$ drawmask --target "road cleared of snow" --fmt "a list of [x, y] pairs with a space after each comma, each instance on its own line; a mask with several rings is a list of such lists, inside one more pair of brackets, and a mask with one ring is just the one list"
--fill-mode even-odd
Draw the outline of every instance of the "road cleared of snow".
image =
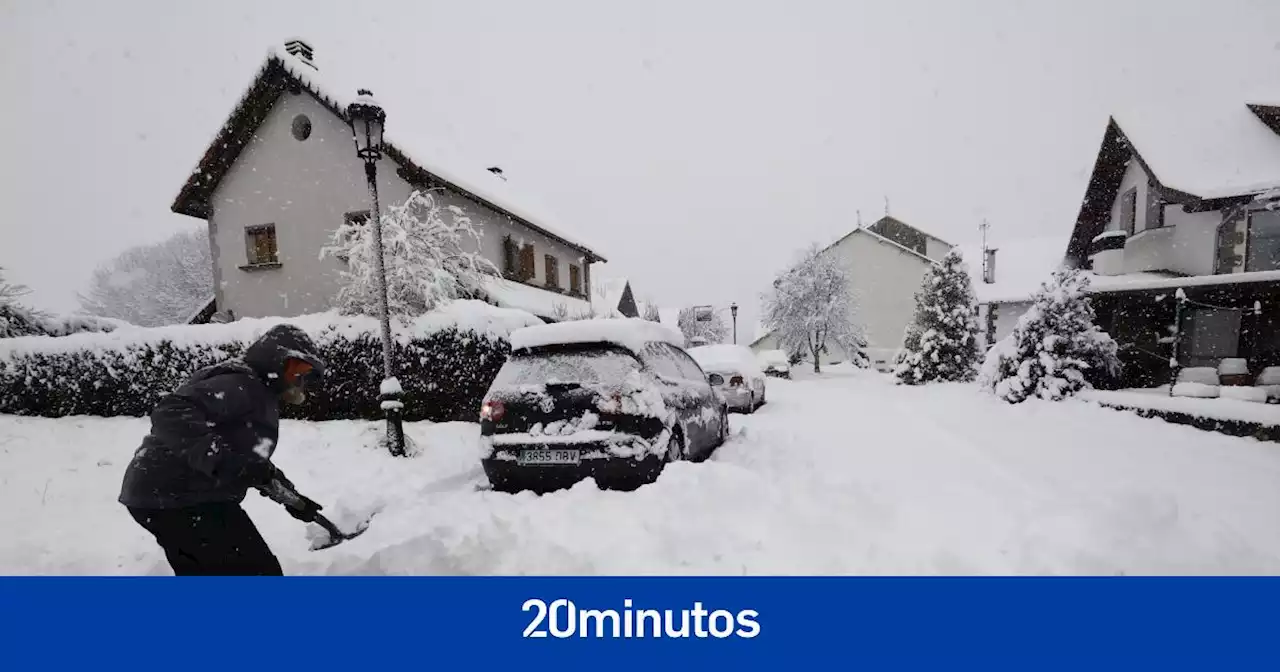
[[[657, 483], [629, 493], [599, 491], [590, 482], [542, 497], [484, 491], [474, 424], [410, 424], [419, 455], [396, 460], [375, 448], [379, 423], [284, 423], [276, 460], [303, 492], [321, 502], [340, 525], [377, 512], [365, 535], [329, 550], [309, 552], [307, 530], [277, 506], [252, 493], [245, 504], [290, 574], [1280, 574], [1280, 450], [1275, 445], [1218, 435], [1104, 409], [1082, 402], [1005, 404], [962, 384], [906, 388], [871, 372], [839, 371], [820, 378], [793, 381], [769, 380], [769, 403], [753, 416], [733, 415], [734, 437], [710, 462], [672, 465]], [[143, 419], [47, 419], [0, 416], [0, 572], [8, 574], [168, 574], [155, 543], [114, 503], [123, 469], [147, 426]]]

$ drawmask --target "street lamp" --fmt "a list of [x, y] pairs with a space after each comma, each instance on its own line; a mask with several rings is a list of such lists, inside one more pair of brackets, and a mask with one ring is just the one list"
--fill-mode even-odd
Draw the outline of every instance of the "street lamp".
[[382, 155], [383, 133], [386, 115], [367, 89], [360, 89], [356, 100], [348, 106], [347, 113], [358, 155], [364, 162], [366, 178], [371, 200], [371, 214], [375, 246], [375, 275], [381, 331], [384, 380], [380, 387], [380, 402], [387, 419], [387, 441], [391, 454], [398, 456], [406, 454], [402, 420], [403, 404], [400, 400], [402, 389], [394, 374], [392, 358], [392, 347], [384, 253], [376, 177], [376, 164]]
[[730, 304], [730, 309], [733, 321], [733, 341], [735, 345], [738, 343], [737, 336], [737, 323], [738, 305], [734, 302]]

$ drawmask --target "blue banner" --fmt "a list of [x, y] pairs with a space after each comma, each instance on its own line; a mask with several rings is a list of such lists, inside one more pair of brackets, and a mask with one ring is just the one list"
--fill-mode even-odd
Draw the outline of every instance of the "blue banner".
[[130, 669], [220, 670], [276, 668], [294, 670], [432, 669], [446, 665], [475, 669], [564, 670], [805, 669], [814, 665], [844, 669], [934, 669], [979, 666], [983, 669], [1280, 669], [1280, 579], [1270, 578], [419, 578], [8, 578], [0, 579], [0, 665], [5, 669], [110, 669], [116, 662]]

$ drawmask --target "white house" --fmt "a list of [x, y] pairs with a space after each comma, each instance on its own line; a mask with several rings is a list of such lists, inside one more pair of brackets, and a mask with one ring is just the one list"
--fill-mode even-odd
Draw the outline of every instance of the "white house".
[[[1245, 358], [1251, 374], [1280, 363], [1280, 105], [1249, 104], [1207, 96], [1197, 96], [1143, 109], [1116, 113], [1109, 119], [1065, 255], [1065, 264], [1092, 270], [1091, 291], [1099, 322], [1120, 344], [1126, 385], [1154, 385], [1169, 381], [1168, 360], [1175, 355], [1182, 366], [1214, 366], [1225, 358]], [[1178, 315], [1177, 296], [1186, 297], [1179, 327], [1183, 337], [1175, 354], [1168, 338]]]
[[1050, 235], [1006, 240], [998, 244], [988, 244], [985, 253], [981, 244], [957, 246], [969, 271], [979, 305], [980, 342], [984, 348], [1007, 336], [1019, 319], [1030, 306], [1030, 298], [1050, 276], [1052, 272], [1062, 266], [1066, 251], [1067, 235]]
[[[345, 221], [367, 219], [370, 205], [361, 160], [356, 156], [345, 110], [358, 89], [334, 83], [318, 69], [312, 48], [300, 40], [270, 50], [267, 58], [173, 202], [172, 211], [207, 221], [214, 265], [215, 297], [202, 316], [216, 312], [232, 317], [289, 316], [326, 310], [337, 292], [342, 260], [319, 256], [334, 230]], [[425, 110], [393, 109], [388, 111], [383, 157], [377, 165], [378, 188], [382, 205], [403, 201], [414, 189], [432, 189], [445, 204], [463, 209], [483, 235], [478, 250], [504, 273], [487, 286], [490, 300], [499, 305], [521, 308], [547, 319], [589, 311], [591, 264], [605, 260], [578, 233], [508, 181], [499, 168], [451, 160], [435, 146]]]
[[[858, 301], [857, 319], [865, 331], [867, 342], [866, 353], [875, 368], [886, 371], [891, 369], [894, 356], [901, 347], [905, 330], [913, 318], [915, 305], [914, 298], [926, 271], [941, 260], [951, 248], [951, 244], [887, 215], [869, 226], [856, 228], [826, 248], [822, 253], [835, 255], [848, 277]], [[757, 352], [779, 348], [773, 333], [767, 333], [753, 341], [750, 347]], [[848, 355], [830, 343], [827, 361], [837, 363], [846, 360]]]

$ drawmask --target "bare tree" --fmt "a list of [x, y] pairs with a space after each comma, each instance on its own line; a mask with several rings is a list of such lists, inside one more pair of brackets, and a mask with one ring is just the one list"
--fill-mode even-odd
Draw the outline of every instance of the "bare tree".
[[14, 303], [20, 298], [30, 293], [30, 289], [25, 285], [7, 282], [4, 277], [4, 268], [0, 266], [0, 306], [9, 305]]
[[861, 363], [865, 357], [861, 350], [865, 345], [862, 328], [856, 321], [856, 300], [846, 274], [832, 257], [814, 245], [805, 251], [795, 265], [779, 274], [774, 281], [772, 292], [766, 295], [764, 303], [764, 323], [776, 334], [780, 347], [789, 352], [808, 352], [813, 358], [815, 374], [821, 372], [820, 356], [833, 344], [840, 346], [854, 363]]
[[182, 323], [214, 295], [211, 253], [206, 229], [177, 233], [162, 242], [131, 247], [94, 270], [87, 293], [78, 295], [81, 311], [90, 315], [116, 319], [146, 327]]

